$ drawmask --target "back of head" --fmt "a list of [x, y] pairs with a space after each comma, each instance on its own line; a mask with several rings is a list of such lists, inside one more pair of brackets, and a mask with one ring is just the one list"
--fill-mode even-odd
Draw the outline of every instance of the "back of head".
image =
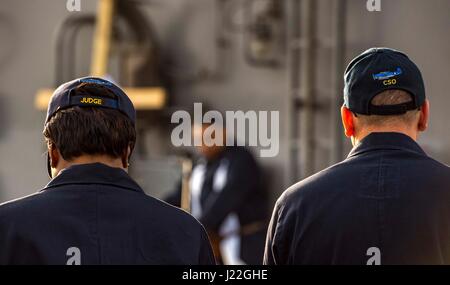
[[136, 141], [135, 118], [135, 110], [130, 100], [123, 91], [112, 83], [104, 79], [87, 77], [75, 80], [64, 84], [56, 90], [50, 102], [43, 133], [50, 150], [56, 148], [64, 161], [70, 162], [82, 156], [100, 156], [112, 159], [123, 158], [133, 150]]
[[[375, 128], [380, 127], [387, 128], [391, 126], [399, 127], [403, 127], [407, 128], [412, 126], [417, 122], [419, 114], [419, 107], [418, 109], [410, 110], [405, 113], [401, 114], [389, 115], [369, 115], [357, 114], [358, 120], [361, 127], [370, 127]], [[382, 92], [378, 94], [372, 99], [371, 104], [375, 106], [394, 106], [402, 104], [411, 102], [412, 98], [410, 94], [403, 90], [395, 89], [391, 89]]]
[[406, 134], [416, 140], [418, 130], [422, 131], [426, 129], [428, 117], [428, 102], [425, 95], [425, 88], [421, 72], [415, 63], [411, 61], [405, 53], [387, 48], [372, 48], [365, 51], [353, 59], [346, 68], [344, 77], [345, 81], [344, 92], [343, 121], [347, 136], [354, 138], [358, 141], [371, 132], [398, 132]]
[[43, 133], [48, 144], [53, 144], [59, 151], [63, 159], [70, 161], [82, 155], [105, 155], [114, 158], [118, 158], [127, 153], [128, 147], [133, 149], [136, 139], [136, 132], [134, 127], [130, 120], [119, 111], [110, 109], [102, 109], [91, 107], [82, 107], [76, 106], [58, 112], [45, 126]]

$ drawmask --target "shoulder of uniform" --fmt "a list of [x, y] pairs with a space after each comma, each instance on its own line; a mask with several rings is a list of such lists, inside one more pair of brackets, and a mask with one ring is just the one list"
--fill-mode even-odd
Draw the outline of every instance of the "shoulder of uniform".
[[23, 210], [28, 207], [29, 203], [39, 198], [42, 193], [39, 192], [16, 199], [5, 202], [0, 204], [0, 219], [4, 218], [9, 219], [10, 219], [16, 216], [23, 214]]
[[429, 156], [426, 156], [427, 160], [436, 167], [441, 169], [444, 172], [450, 173], [450, 166], [438, 161], [433, 158]]
[[0, 204], [0, 209], [4, 210], [5, 209], [13, 208], [22, 206], [22, 205], [31, 201], [37, 198], [42, 194], [41, 192], [37, 192], [26, 196], [11, 200], [1, 203]]
[[173, 206], [168, 203], [157, 198], [151, 196], [145, 195], [146, 201], [152, 203], [152, 207], [148, 207], [149, 211], [156, 212], [163, 217], [164, 217], [164, 221], [168, 223], [175, 223], [180, 222], [180, 224], [186, 224], [186, 225], [200, 229], [202, 227], [200, 223], [194, 217], [184, 210], [180, 208]]
[[447, 181], [447, 183], [450, 183], [450, 167], [447, 165], [436, 160], [431, 157], [427, 156], [426, 159], [427, 159], [427, 163], [423, 165], [425, 169], [427, 169], [429, 174], [433, 173], [432, 174], [433, 179], [437, 179], [440, 181]]
[[173, 236], [182, 239], [187, 239], [186, 241], [190, 240], [196, 244], [204, 240], [205, 230], [202, 224], [194, 217], [183, 209], [176, 207], [156, 198], [147, 195], [147, 201], [151, 201], [148, 208], [150, 212], [149, 214], [156, 217], [160, 220], [157, 223], [160, 227], [165, 229], [165, 231], [171, 232]]
[[283, 206], [288, 205], [298, 200], [302, 200], [306, 199], [317, 191], [325, 191], [331, 188], [323, 186], [330, 184], [330, 178], [336, 177], [340, 175], [339, 173], [344, 170], [344, 168], [347, 163], [346, 161], [341, 161], [343, 162], [338, 163], [316, 173], [294, 184], [285, 190], [279, 198], [277, 202], [278, 206]]

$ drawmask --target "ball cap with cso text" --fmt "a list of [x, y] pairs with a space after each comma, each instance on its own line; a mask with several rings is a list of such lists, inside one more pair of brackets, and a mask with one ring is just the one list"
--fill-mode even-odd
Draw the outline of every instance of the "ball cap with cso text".
[[[115, 109], [125, 114], [135, 125], [136, 117], [136, 111], [131, 101], [122, 89], [110, 81], [96, 77], [82, 77], [63, 84], [54, 91], [49, 103], [45, 123], [47, 123], [58, 111], [75, 106], [86, 107], [94, 107]], [[90, 90], [95, 91], [91, 93], [87, 92], [81, 93], [73, 91], [82, 86], [88, 86]], [[102, 96], [102, 90], [107, 89], [109, 96]], [[97, 88], [99, 92], [95, 92]]]
[[[402, 52], [393, 49], [385, 48], [372, 48], [367, 50], [352, 60], [346, 69], [344, 78], [345, 82], [344, 89], [344, 105], [354, 113], [366, 115], [398, 115], [406, 113], [407, 111], [417, 109], [422, 106], [425, 101], [425, 89], [423, 79], [420, 71], [416, 65], [411, 61], [407, 55]], [[411, 95], [412, 101], [394, 105], [386, 105], [376, 106], [371, 103], [372, 99], [378, 94], [384, 91], [393, 89], [404, 90]]]

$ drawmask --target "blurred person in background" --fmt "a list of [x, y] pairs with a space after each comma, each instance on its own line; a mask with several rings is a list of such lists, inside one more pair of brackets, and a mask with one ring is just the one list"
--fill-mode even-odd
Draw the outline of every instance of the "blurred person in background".
[[209, 265], [216, 264], [206, 232], [199, 222], [185, 212], [147, 195], [128, 174], [129, 160], [136, 141], [135, 121], [136, 117], [134, 106], [125, 93], [111, 82], [98, 78], [86, 77], [63, 84], [54, 93], [49, 104], [44, 130], [48, 151], [48, 171], [52, 180], [38, 193], [0, 205], [0, 264], [66, 264], [70, 265], [103, 264], [156, 264]]
[[386, 48], [372, 48], [359, 55], [348, 66], [345, 73], [344, 106], [340, 109], [346, 136], [350, 138], [354, 147], [345, 160], [297, 183], [283, 193], [276, 204], [268, 231], [264, 263], [271, 265], [302, 264], [358, 264], [362, 265], [397, 264], [450, 264], [450, 168], [429, 157], [416, 142], [420, 133], [428, 129], [429, 103], [425, 96], [425, 87], [419, 69], [404, 53]]
[[[222, 133], [223, 144], [208, 146], [203, 141], [205, 131], [213, 124], [207, 123], [193, 126], [193, 137], [197, 136], [203, 143], [196, 148], [200, 158], [195, 162], [189, 182], [190, 202], [190, 213], [199, 220], [205, 227], [210, 237], [217, 260], [223, 264], [261, 264], [264, 251], [264, 244], [268, 221], [268, 213], [267, 208], [268, 204], [266, 191], [262, 183], [261, 169], [251, 153], [243, 146], [226, 146], [226, 131], [225, 126], [217, 131]], [[181, 187], [173, 193], [165, 200], [174, 205], [180, 206], [182, 193]]]

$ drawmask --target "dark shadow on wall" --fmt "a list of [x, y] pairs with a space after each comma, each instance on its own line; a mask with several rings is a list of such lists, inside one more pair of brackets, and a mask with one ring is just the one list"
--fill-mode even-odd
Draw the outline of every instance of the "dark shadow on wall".
[[4, 69], [7, 63], [11, 61], [14, 55], [15, 51], [15, 46], [17, 43], [17, 32], [14, 27], [14, 23], [10, 16], [4, 13], [0, 13], [0, 68], [0, 72]]
[[5, 96], [0, 91], [0, 142], [1, 144], [7, 134], [9, 123], [8, 109], [8, 105], [9, 105]]
[[[11, 17], [4, 12], [0, 13], [0, 77], [13, 58], [15, 54], [15, 47], [17, 43], [17, 32], [15, 28], [15, 24]], [[8, 97], [0, 90], [0, 144], [4, 143], [5, 138], [9, 130], [10, 122], [9, 109], [8, 107], [12, 105], [8, 101]], [[2, 173], [0, 173], [0, 202], [4, 201], [5, 197], [3, 181], [2, 177]]]
[[[7, 134], [8, 128], [8, 118], [9, 120], [8, 114], [8, 110], [7, 105], [8, 107], [7, 101], [4, 95], [5, 94], [0, 93], [0, 144], [2, 144]], [[4, 189], [3, 184], [2, 173], [0, 173], [0, 203], [4, 201]]]
[[0, 204], [6, 201], [5, 199], [4, 190], [5, 192], [3, 185], [1, 175], [0, 177]]
[[[4, 94], [0, 93], [0, 144], [2, 144], [7, 134], [8, 130], [9, 123], [8, 108], [7, 108], [9, 104], [8, 104]], [[0, 203], [5, 200], [4, 199], [4, 189], [3, 184], [2, 173], [0, 173]]]

